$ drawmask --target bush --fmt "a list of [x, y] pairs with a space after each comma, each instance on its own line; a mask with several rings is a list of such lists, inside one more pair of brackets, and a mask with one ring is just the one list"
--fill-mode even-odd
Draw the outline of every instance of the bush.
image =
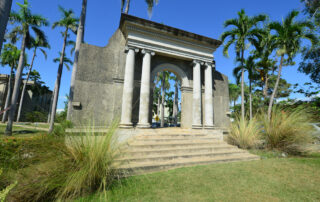
[[251, 120], [246, 119], [242, 119], [240, 116], [236, 116], [235, 121], [231, 124], [230, 133], [227, 137], [227, 139], [228, 143], [232, 144], [244, 149], [248, 149], [256, 147], [258, 143], [258, 139], [261, 132], [261, 128], [256, 118], [254, 118]]
[[[31, 154], [29, 158], [24, 161], [33, 161], [27, 167], [17, 170], [15, 178], [18, 179], [18, 184], [8, 196], [10, 201], [53, 201], [57, 200], [66, 201], [100, 190], [108, 188], [116, 177], [116, 168], [113, 163], [116, 156], [117, 146], [114, 135], [118, 124], [114, 124], [107, 133], [99, 136], [95, 136], [94, 132], [91, 128], [82, 134], [70, 135], [64, 137], [50, 136], [43, 137], [42, 146], [35, 153], [27, 152]], [[47, 148], [44, 153], [43, 148]], [[39, 156], [42, 152], [42, 158]], [[28, 151], [23, 148], [24, 152]]]
[[65, 120], [63, 121], [59, 124], [55, 124], [54, 129], [52, 133], [54, 134], [52, 135], [59, 136], [64, 136], [66, 132], [66, 129], [74, 127], [73, 126], [73, 125], [71, 121]]
[[311, 137], [312, 130], [312, 126], [309, 124], [313, 121], [310, 115], [306, 109], [302, 109], [282, 110], [278, 107], [273, 107], [271, 118], [270, 122], [265, 114], [260, 117], [264, 127], [264, 131], [263, 136], [266, 142], [267, 147], [274, 149], [278, 149], [289, 154], [298, 155], [306, 153], [309, 151], [308, 144], [312, 142], [312, 135]]
[[47, 118], [48, 114], [44, 112], [38, 111], [34, 111], [32, 112], [28, 112], [26, 113], [26, 117], [25, 121], [28, 122], [46, 122], [47, 120]]

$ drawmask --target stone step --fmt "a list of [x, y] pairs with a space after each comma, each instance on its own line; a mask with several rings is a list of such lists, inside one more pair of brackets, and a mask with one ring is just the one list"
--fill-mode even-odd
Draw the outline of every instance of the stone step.
[[145, 135], [147, 134], [141, 135], [139, 135], [135, 138], [193, 138], [210, 137], [218, 137], [218, 135], [214, 135], [200, 134], [184, 134], [180, 133], [182, 134], [153, 134]]
[[146, 163], [151, 162], [168, 161], [172, 160], [176, 161], [184, 159], [198, 158], [217, 157], [228, 156], [238, 154], [242, 154], [247, 153], [246, 151], [242, 150], [226, 150], [228, 151], [224, 151], [204, 152], [198, 152], [183, 154], [175, 154], [177, 153], [163, 155], [143, 156], [139, 156], [131, 157], [128, 155], [127, 157], [116, 159], [116, 161], [124, 163], [130, 163], [128, 164], [135, 163]]
[[130, 148], [130, 146], [126, 152], [125, 150], [122, 154], [122, 158], [124, 156], [132, 156], [130, 157], [139, 156], [148, 156], [157, 155], [176, 154], [182, 154], [200, 152], [205, 152], [224, 151], [228, 151], [239, 150], [238, 148], [228, 145], [220, 144], [222, 145], [208, 146], [203, 146], [195, 145], [194, 147], [180, 148], [170, 148], [152, 149], [146, 148], [148, 149], [140, 148]]
[[248, 153], [244, 153], [242, 154], [235, 154], [227, 156], [210, 157], [200, 158], [178, 159], [176, 159], [168, 161], [150, 162], [146, 163], [132, 163], [119, 165], [115, 164], [120, 170], [124, 175], [130, 175], [143, 174], [147, 173], [160, 171], [172, 169], [181, 167], [185, 167], [197, 165], [204, 165], [209, 164], [226, 162], [241, 161], [259, 160], [260, 158], [254, 155]]
[[165, 142], [169, 143], [174, 142], [182, 142], [191, 141], [189, 142], [198, 141], [205, 141], [209, 142], [219, 140], [219, 138], [211, 137], [192, 138], [191, 137], [185, 138], [174, 137], [170, 138], [166, 137], [156, 137], [158, 138], [152, 137], [137, 137], [136, 140], [136, 142], [154, 143], [159, 142]]
[[172, 142], [168, 143], [164, 142], [148, 142], [148, 144], [147, 144], [144, 142], [139, 142], [135, 141], [135, 142], [129, 144], [128, 147], [128, 148], [132, 148], [132, 150], [139, 149], [164, 149], [183, 148], [187, 148], [197, 146], [202, 146], [212, 147], [216, 145], [226, 145], [225, 143], [218, 141], [214, 141], [210, 142], [206, 141], [196, 141], [178, 142]]

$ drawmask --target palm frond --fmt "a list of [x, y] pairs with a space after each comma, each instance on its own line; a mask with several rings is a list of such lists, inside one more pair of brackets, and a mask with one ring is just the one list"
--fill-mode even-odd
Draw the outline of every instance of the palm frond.
[[47, 58], [47, 54], [45, 50], [41, 48], [40, 49], [40, 50], [43, 54], [45, 58], [46, 60]]

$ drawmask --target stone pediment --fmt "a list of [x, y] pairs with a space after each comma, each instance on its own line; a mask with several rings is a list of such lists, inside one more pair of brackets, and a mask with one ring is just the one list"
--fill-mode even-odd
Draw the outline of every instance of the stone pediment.
[[120, 29], [123, 33], [127, 40], [126, 45], [144, 49], [152, 50], [158, 54], [163, 55], [189, 60], [200, 60], [206, 62], [212, 62], [214, 58], [212, 53], [221, 45], [221, 41], [210, 38], [175, 28], [151, 21], [143, 19], [133, 16], [125, 14], [122, 14], [120, 24]]

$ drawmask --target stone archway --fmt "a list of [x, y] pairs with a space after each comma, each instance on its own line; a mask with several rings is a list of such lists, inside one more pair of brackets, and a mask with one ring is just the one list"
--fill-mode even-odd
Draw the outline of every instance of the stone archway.
[[[181, 118], [180, 123], [182, 128], [186, 128], [188, 124], [186, 118], [192, 116], [192, 114], [188, 114], [187, 105], [184, 105], [184, 101], [186, 96], [186, 92], [182, 90], [185, 89], [189, 89], [190, 87], [190, 82], [186, 73], [182, 68], [177, 65], [170, 63], [165, 63], [167, 62], [159, 64], [152, 68], [151, 77], [151, 83], [155, 84], [154, 83], [157, 73], [164, 71], [168, 71], [171, 72], [177, 76], [181, 83], [181, 86], [178, 91], [180, 91], [181, 95], [181, 107]], [[152, 112], [153, 102], [153, 92], [151, 92], [150, 112], [151, 110]], [[150, 122], [152, 119], [152, 113], [150, 113]]]

